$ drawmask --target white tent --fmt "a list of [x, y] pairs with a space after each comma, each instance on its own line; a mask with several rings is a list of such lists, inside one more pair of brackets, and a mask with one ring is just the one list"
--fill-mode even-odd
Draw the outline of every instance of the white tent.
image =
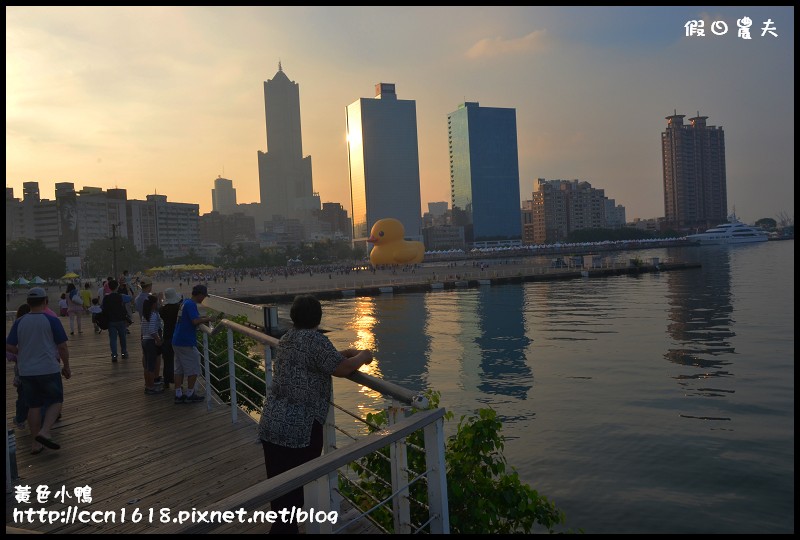
[[26, 285], [30, 283], [27, 279], [23, 277], [19, 277], [16, 283], [20, 285]]
[[44, 279], [37, 275], [31, 281], [31, 283], [36, 284], [44, 284], [46, 281]]

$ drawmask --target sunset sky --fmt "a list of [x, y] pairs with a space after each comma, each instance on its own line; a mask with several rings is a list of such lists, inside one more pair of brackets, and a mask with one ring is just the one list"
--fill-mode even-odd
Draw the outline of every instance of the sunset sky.
[[[131, 200], [158, 192], [173, 202], [199, 203], [201, 214], [211, 211], [212, 181], [220, 175], [233, 181], [239, 203], [259, 202], [257, 150], [267, 151], [263, 83], [276, 75], [279, 60], [288, 78], [299, 84], [304, 154], [312, 157], [313, 183], [323, 202], [339, 202], [350, 212], [344, 108], [361, 97], [373, 97], [376, 82], [395, 83], [399, 99], [416, 100], [423, 212], [429, 202], [450, 200], [447, 115], [465, 101], [517, 109], [521, 198], [530, 200], [536, 178], [586, 180], [625, 207], [627, 219], [664, 216], [660, 138], [669, 114], [708, 115], [708, 123], [725, 129], [729, 207], [748, 223], [783, 212], [794, 217], [794, 7], [123, 7], [10, 7], [6, 7], [6, 184], [21, 198], [23, 181], [38, 181], [43, 198], [53, 198], [55, 182], [74, 182], [77, 187], [127, 188]], [[705, 37], [686, 37], [688, 20], [705, 20]], [[750, 41], [737, 37], [737, 19], [751, 18]], [[714, 20], [728, 24], [726, 35], [712, 34]], [[776, 36], [762, 30], [768, 20]]]

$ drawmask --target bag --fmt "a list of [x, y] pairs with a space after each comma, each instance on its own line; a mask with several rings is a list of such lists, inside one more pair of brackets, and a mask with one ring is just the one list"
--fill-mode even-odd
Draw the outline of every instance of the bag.
[[96, 314], [96, 322], [99, 328], [103, 330], [108, 330], [109, 326], [109, 319], [107, 314], [105, 311]]

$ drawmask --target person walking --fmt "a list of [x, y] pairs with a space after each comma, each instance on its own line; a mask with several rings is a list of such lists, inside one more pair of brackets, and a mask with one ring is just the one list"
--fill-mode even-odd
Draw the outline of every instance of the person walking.
[[[60, 449], [60, 445], [52, 439], [51, 429], [61, 413], [63, 402], [63, 385], [61, 377], [69, 379], [71, 375], [66, 333], [60, 319], [46, 312], [48, 301], [47, 292], [42, 287], [34, 287], [28, 291], [27, 302], [30, 307], [30, 312], [15, 320], [6, 341], [6, 351], [17, 355], [17, 364], [24, 403], [28, 408], [27, 418], [33, 440], [31, 454], [39, 454], [45, 447], [55, 450]], [[41, 411], [43, 406], [45, 410], [43, 417]]]
[[99, 334], [103, 331], [99, 326], [97, 319], [98, 315], [103, 312], [97, 297], [91, 299], [91, 305], [88, 310], [91, 315], [91, 319], [94, 326], [95, 333]]
[[[323, 427], [326, 420], [332, 388], [332, 376], [345, 377], [373, 360], [372, 351], [351, 349], [337, 351], [330, 339], [318, 330], [322, 315], [321, 303], [312, 295], [296, 296], [289, 313], [294, 326], [281, 337], [273, 366], [273, 382], [266, 399], [258, 429], [263, 448], [268, 479], [320, 456], [323, 442]], [[282, 509], [301, 508], [304, 503], [303, 487], [301, 487], [271, 501], [271, 510], [280, 513]], [[298, 523], [287, 523], [279, 520], [270, 527], [270, 534], [298, 533]]]
[[59, 300], [59, 315], [63, 317], [68, 316], [68, 310], [69, 306], [67, 297], [66, 293], [62, 293]]
[[82, 334], [82, 317], [85, 311], [83, 305], [83, 300], [76, 286], [72, 283], [69, 283], [66, 290], [70, 330], [70, 335], [74, 335], [75, 327], [76, 325], [79, 334]]
[[114, 279], [110, 279], [108, 282], [110, 292], [104, 296], [101, 307], [103, 312], [107, 314], [109, 322], [108, 329], [111, 353], [112, 357], [112, 362], [118, 362], [117, 338], [122, 351], [122, 359], [128, 359], [127, 338], [128, 314], [123, 297], [118, 291], [118, 282]]
[[[174, 362], [175, 404], [198, 402], [204, 401], [204, 396], [195, 393], [195, 384], [200, 371], [200, 354], [197, 348], [197, 325], [211, 322], [214, 318], [200, 315], [198, 306], [208, 295], [207, 286], [199, 284], [193, 287], [191, 297], [183, 301], [180, 305], [175, 328], [172, 339], [174, 354]], [[184, 375], [187, 377], [187, 393], [183, 395], [182, 388]]]
[[92, 293], [91, 289], [92, 285], [90, 282], [85, 282], [84, 289], [80, 291], [80, 295], [82, 300], [84, 309], [88, 311], [92, 304]]
[[[23, 398], [21, 385], [17, 363], [17, 355], [12, 353], [7, 350], [6, 355], [6, 361], [14, 363], [14, 372], [13, 385], [16, 389], [17, 395], [15, 406], [15, 414], [13, 422], [17, 429], [24, 430], [26, 425], [28, 410]], [[27, 302], [17, 308], [15, 320], [30, 312], [30, 307]]]

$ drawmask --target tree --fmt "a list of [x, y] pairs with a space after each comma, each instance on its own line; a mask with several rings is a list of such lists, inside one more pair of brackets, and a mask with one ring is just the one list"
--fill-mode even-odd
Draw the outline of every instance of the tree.
[[147, 246], [142, 257], [144, 266], [147, 268], [162, 266], [165, 264], [165, 257], [162, 249], [153, 244], [154, 245]]
[[777, 224], [782, 228], [789, 227], [793, 225], [793, 218], [789, 216], [788, 212], [781, 210], [777, 215]]
[[[114, 257], [114, 240], [110, 239], [94, 240], [86, 251], [85, 260], [89, 274], [100, 277], [111, 276]], [[133, 273], [142, 269], [142, 256], [136, 249], [135, 244], [129, 238], [119, 237], [116, 240], [116, 251], [117, 273], [121, 274], [123, 269], [127, 269]]]
[[760, 227], [767, 230], [775, 230], [777, 225], [776, 220], [771, 218], [761, 218], [755, 222], [755, 227]]
[[22, 238], [6, 245], [6, 270], [8, 279], [15, 279], [21, 276], [28, 276], [28, 279], [38, 275], [44, 279], [50, 280], [60, 278], [66, 270], [66, 260], [65, 256], [46, 247], [43, 241], [39, 239]]

